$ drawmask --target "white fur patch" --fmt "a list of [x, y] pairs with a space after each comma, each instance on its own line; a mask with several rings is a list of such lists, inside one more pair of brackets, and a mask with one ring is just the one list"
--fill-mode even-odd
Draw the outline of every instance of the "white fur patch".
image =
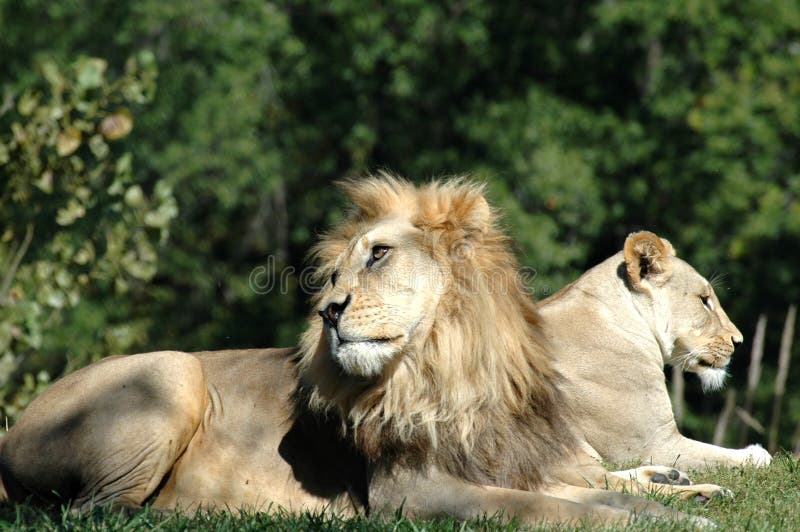
[[384, 367], [395, 354], [397, 350], [395, 346], [390, 343], [381, 341], [361, 341], [359, 342], [347, 342], [339, 345], [332, 355], [344, 371], [352, 375], [364, 377], [374, 377], [380, 374]]
[[701, 381], [703, 391], [706, 392], [719, 390], [723, 387], [727, 374], [726, 370], [722, 368], [704, 368], [697, 372], [697, 373]]
[[758, 444], [752, 444], [742, 450], [746, 456], [746, 460], [751, 462], [756, 465], [762, 466], [766, 466], [770, 464], [772, 458], [769, 452], [760, 445]]
[[339, 339], [338, 335], [332, 328], [325, 326], [331, 356], [345, 372], [351, 375], [363, 377], [375, 377], [381, 373], [385, 365], [397, 352], [397, 346], [393, 342], [375, 341], [355, 341], [343, 342]]

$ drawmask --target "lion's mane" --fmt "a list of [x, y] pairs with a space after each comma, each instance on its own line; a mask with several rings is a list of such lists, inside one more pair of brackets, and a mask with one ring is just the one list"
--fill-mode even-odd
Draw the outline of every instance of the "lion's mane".
[[313, 316], [301, 341], [299, 371], [306, 403], [317, 412], [334, 412], [344, 420], [345, 430], [353, 437], [357, 447], [371, 459], [432, 464], [449, 473], [474, 482], [531, 490], [547, 478], [548, 469], [576, 447], [557, 386], [560, 377], [552, 366], [532, 296], [517, 282], [518, 264], [510, 248], [510, 241], [498, 227], [497, 217], [483, 198], [483, 186], [462, 179], [434, 182], [417, 187], [407, 181], [385, 174], [345, 182], [341, 185], [354, 207], [344, 221], [325, 234], [312, 252], [324, 277], [330, 274], [334, 262], [353, 237], [387, 216], [410, 213], [411, 223], [424, 232], [423, 244], [445, 272], [444, 290], [428, 336], [411, 343], [377, 379], [365, 380], [347, 376], [331, 361], [319, 319]]

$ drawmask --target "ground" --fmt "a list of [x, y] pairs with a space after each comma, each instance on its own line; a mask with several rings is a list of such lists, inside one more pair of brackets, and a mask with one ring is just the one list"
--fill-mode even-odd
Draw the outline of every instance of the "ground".
[[[395, 531], [516, 530], [518, 526], [499, 515], [462, 523], [450, 520], [414, 521], [401, 518], [357, 518], [348, 520], [309, 514], [290, 516], [273, 513], [219, 512], [191, 517], [146, 510], [123, 513], [100, 509], [87, 515], [77, 516], [64, 509], [45, 511], [26, 505], [3, 503], [0, 507], [0, 530], [10, 529], [24, 531], [65, 530], [83, 531], [136, 529], [181, 530], [310, 530], [391, 530]], [[717, 468], [691, 472], [693, 478], [731, 488], [734, 495], [732, 499], [713, 499], [705, 505], [666, 499], [655, 493], [652, 497], [689, 513], [706, 517], [716, 522], [721, 530], [800, 530], [800, 512], [795, 511], [800, 496], [800, 458], [782, 453], [766, 468]], [[639, 521], [626, 528], [638, 530], [669, 531], [687, 528], [678, 523], [664, 520]], [[560, 530], [599, 530], [595, 526], [585, 525], [573, 527], [544, 528]], [[620, 526], [609, 530], [622, 530]]]

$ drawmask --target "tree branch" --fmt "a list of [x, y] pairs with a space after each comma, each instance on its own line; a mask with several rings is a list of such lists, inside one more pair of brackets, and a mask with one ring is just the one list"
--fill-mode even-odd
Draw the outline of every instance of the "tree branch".
[[15, 256], [3, 278], [2, 285], [0, 285], [0, 305], [4, 306], [8, 304], [7, 295], [17, 271], [31, 243], [33, 236], [33, 225], [28, 223], [26, 230], [25, 236], [21, 245], [16, 252]]

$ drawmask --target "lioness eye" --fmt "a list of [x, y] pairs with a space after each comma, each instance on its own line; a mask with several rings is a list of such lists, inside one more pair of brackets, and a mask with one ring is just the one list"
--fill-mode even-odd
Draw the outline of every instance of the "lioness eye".
[[380, 260], [390, 251], [390, 247], [386, 246], [374, 246], [372, 249], [370, 258], [367, 264], [368, 267]]
[[705, 296], [700, 296], [702, 302], [704, 306], [706, 306], [709, 310], [713, 310], [714, 308], [713, 302], [710, 298], [710, 296], [707, 296], [703, 295]]

